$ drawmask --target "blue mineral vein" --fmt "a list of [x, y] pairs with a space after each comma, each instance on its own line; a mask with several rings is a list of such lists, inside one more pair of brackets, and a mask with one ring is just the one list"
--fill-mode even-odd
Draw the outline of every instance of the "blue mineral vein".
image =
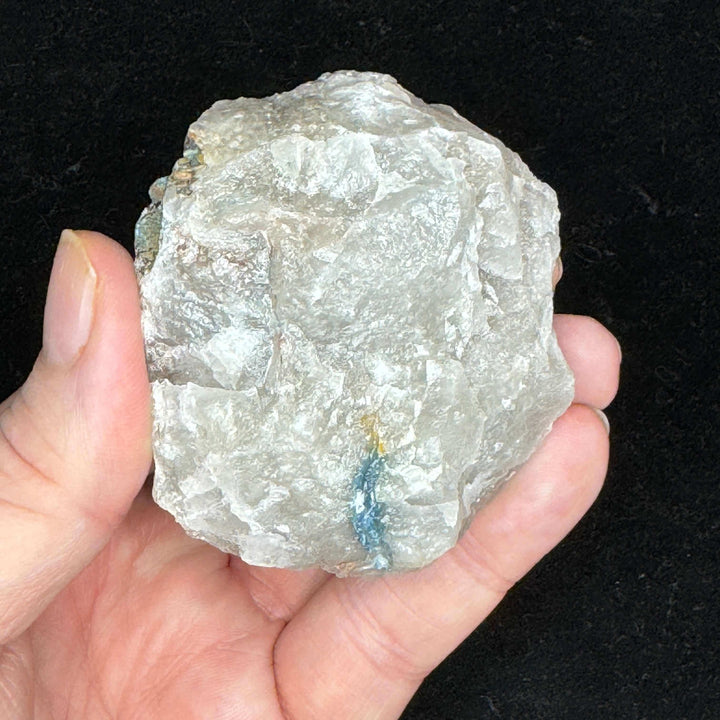
[[375, 443], [364, 460], [353, 480], [352, 526], [359, 541], [373, 559], [373, 568], [380, 570], [388, 570], [392, 563], [392, 557], [390, 549], [385, 540], [385, 527], [382, 519], [385, 507], [383, 503], [378, 502], [376, 496], [376, 486], [384, 465], [384, 459]]

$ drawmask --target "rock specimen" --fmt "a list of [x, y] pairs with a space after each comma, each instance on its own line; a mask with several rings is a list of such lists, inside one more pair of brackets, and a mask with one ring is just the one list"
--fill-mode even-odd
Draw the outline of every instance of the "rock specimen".
[[191, 534], [257, 565], [302, 568], [316, 565], [339, 575], [418, 568], [455, 545], [479, 504], [531, 454], [572, 399], [574, 381], [557, 345], [552, 326], [552, 273], [559, 251], [557, 202], [553, 190], [535, 178], [516, 154], [446, 106], [424, 104], [387, 75], [337, 71], [267, 99], [219, 100], [188, 128], [184, 152], [169, 177], [156, 181], [136, 230], [137, 266], [154, 411], [155, 498]]

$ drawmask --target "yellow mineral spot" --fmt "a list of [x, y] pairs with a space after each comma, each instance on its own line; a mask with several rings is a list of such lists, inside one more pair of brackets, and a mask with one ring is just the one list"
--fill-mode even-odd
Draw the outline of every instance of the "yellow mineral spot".
[[376, 413], [371, 413], [362, 416], [360, 419], [360, 423], [369, 437], [370, 447], [376, 449], [378, 453], [382, 455], [386, 452], [384, 444], [380, 438], [378, 429], [379, 421], [378, 417]]

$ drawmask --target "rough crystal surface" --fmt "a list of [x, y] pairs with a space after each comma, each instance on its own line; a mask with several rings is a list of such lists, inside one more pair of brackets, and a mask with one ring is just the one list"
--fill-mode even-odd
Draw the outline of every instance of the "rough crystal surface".
[[571, 401], [574, 381], [557, 345], [552, 326], [552, 272], [559, 250], [557, 201], [552, 189], [535, 178], [515, 153], [446, 106], [424, 104], [386, 74], [331, 72], [288, 92], [261, 99], [242, 98], [217, 102], [189, 127], [184, 152], [169, 177], [156, 181], [136, 229], [137, 264], [154, 411], [155, 500], [174, 515], [187, 532], [254, 564], [298, 568], [320, 566], [339, 575], [423, 567], [456, 543], [478, 506], [527, 459]]

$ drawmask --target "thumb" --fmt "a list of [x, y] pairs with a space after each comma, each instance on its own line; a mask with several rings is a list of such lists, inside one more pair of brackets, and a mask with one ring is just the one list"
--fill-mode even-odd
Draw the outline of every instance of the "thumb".
[[26, 383], [0, 406], [0, 645], [21, 633], [68, 582], [99, 552], [123, 517], [147, 475], [151, 461], [149, 391], [144, 358], [137, 287], [130, 256], [121, 246], [100, 233], [64, 231], [61, 236], [52, 270], [45, 309], [42, 350]]

